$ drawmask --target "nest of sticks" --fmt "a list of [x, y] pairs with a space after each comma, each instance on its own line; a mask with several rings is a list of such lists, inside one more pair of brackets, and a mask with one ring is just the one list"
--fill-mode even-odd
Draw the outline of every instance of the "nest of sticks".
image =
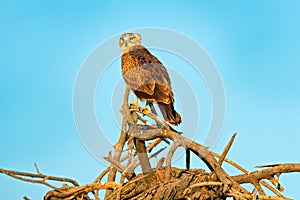
[[[244, 200], [253, 200], [257, 199], [266, 200], [285, 200], [289, 199], [282, 195], [284, 188], [279, 182], [279, 178], [282, 173], [300, 172], [300, 164], [276, 164], [257, 166], [260, 169], [251, 173], [226, 157], [236, 135], [233, 135], [221, 154], [216, 153], [211, 151], [206, 147], [185, 137], [171, 127], [163, 120], [158, 117], [155, 112], [142, 108], [128, 104], [129, 89], [127, 87], [124, 96], [124, 103], [121, 110], [123, 116], [122, 127], [118, 141], [114, 146], [114, 151], [103, 158], [110, 163], [110, 166], [103, 170], [93, 182], [85, 185], [79, 185], [75, 179], [43, 175], [35, 164], [36, 173], [31, 173], [8, 170], [0, 168], [0, 172], [16, 179], [28, 182], [43, 184], [51, 188], [44, 196], [44, 200], [58, 200], [62, 199], [79, 200], [88, 200], [92, 199], [99, 200], [99, 190], [106, 190], [104, 199], [194, 199], [209, 200], [214, 199], [218, 200], [230, 198]], [[184, 148], [186, 155], [185, 163], [187, 167], [183, 170], [171, 165], [174, 153], [179, 148]], [[193, 153], [203, 161], [210, 171], [207, 172], [202, 169], [190, 169], [190, 154]], [[239, 170], [241, 174], [231, 176], [221, 167], [224, 162]], [[247, 183], [252, 184], [254, 189], [249, 191], [242, 186]], [[63, 182], [61, 187], [57, 187], [49, 183], [49, 181]], [[153, 158], [157, 159], [156, 166], [151, 166], [149, 160]], [[147, 124], [146, 118], [150, 118], [156, 122], [155, 124]], [[142, 167], [142, 173], [137, 173], [136, 167]], [[267, 196], [265, 190], [269, 190], [273, 195]], [[167, 151], [165, 156], [161, 156], [163, 151]], [[160, 147], [163, 143], [166, 143], [164, 147]], [[29, 198], [25, 196], [24, 199], [28, 200]], [[102, 180], [106, 177], [106, 181]]]

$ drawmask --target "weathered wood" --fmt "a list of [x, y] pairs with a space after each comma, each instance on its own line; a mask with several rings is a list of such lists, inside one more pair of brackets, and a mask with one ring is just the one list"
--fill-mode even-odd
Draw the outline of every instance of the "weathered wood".
[[[175, 130], [153, 113], [141, 108], [128, 108], [128, 97], [129, 91], [127, 87], [124, 97], [124, 103], [122, 108], [123, 120], [121, 134], [119, 139], [115, 146], [113, 154], [109, 153], [106, 159], [112, 164], [107, 168], [95, 179], [93, 183], [80, 186], [75, 180], [64, 178], [42, 175], [36, 164], [35, 165], [36, 174], [2, 169], [0, 167], [0, 172], [17, 179], [24, 181], [42, 184], [54, 189], [46, 193], [44, 200], [80, 199], [90, 200], [89, 195], [94, 195], [94, 200], [99, 200], [98, 191], [102, 189], [106, 190], [105, 199], [139, 199], [143, 200], [152, 199], [180, 199], [223, 200], [229, 197], [242, 200], [251, 199], [282, 200], [288, 200], [280, 192], [284, 189], [279, 183], [279, 176], [283, 173], [300, 172], [300, 164], [274, 164], [262, 165], [260, 171], [249, 172], [242, 167], [226, 157], [229, 150], [233, 142], [235, 135], [231, 138], [221, 156], [211, 151], [206, 147], [185, 137]], [[177, 148], [183, 148], [187, 151], [186, 164], [187, 169], [179, 169], [172, 166], [172, 158], [174, 153]], [[190, 156], [189, 152], [196, 154], [207, 166], [212, 171], [208, 173], [201, 169], [190, 169]], [[163, 168], [164, 158], [157, 158], [158, 154], [167, 148], [158, 146], [163, 141], [170, 143], [166, 140], [172, 140], [173, 143], [166, 157], [166, 166]], [[244, 174], [233, 176], [228, 175], [221, 166], [224, 161], [240, 170]], [[156, 123], [156, 125], [145, 125], [137, 124], [138, 121], [147, 122], [140, 115], [152, 118]], [[59, 188], [47, 182], [48, 180], [72, 183], [74, 186], [64, 184]], [[248, 191], [240, 185], [245, 183], [250, 183], [257, 189], [252, 192]], [[156, 157], [158, 161], [155, 169], [151, 168], [149, 161], [152, 157]], [[277, 196], [266, 196], [264, 191], [262, 185], [274, 193]], [[136, 175], [135, 168], [141, 164], [143, 173]], [[127, 145], [127, 155], [121, 158], [125, 145]], [[107, 182], [101, 182], [102, 178], [108, 173], [108, 177]], [[116, 179], [117, 171], [121, 174], [119, 182]], [[161, 148], [150, 155], [150, 152], [156, 147]], [[268, 180], [276, 187], [274, 188], [264, 180]], [[146, 145], [149, 140], [155, 140], [147, 147]], [[218, 162], [215, 158], [219, 158]]]

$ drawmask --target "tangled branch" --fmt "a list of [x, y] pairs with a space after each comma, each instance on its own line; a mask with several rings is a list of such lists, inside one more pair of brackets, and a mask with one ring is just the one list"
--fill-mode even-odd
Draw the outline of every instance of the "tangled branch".
[[[153, 107], [151, 107], [151, 111], [143, 108], [130, 106], [128, 102], [129, 90], [127, 87], [124, 96], [124, 102], [121, 109], [123, 117], [119, 140], [114, 146], [114, 151], [109, 153], [104, 158], [110, 165], [98, 175], [92, 183], [80, 186], [76, 181], [72, 179], [45, 175], [41, 173], [36, 164], [34, 164], [37, 173], [31, 173], [0, 169], [0, 172], [16, 179], [28, 182], [42, 184], [52, 189], [44, 196], [44, 200], [65, 199], [70, 199], [74, 200], [81, 199], [90, 200], [92, 194], [95, 200], [99, 199], [99, 190], [106, 190], [105, 199], [166, 199], [170, 198], [201, 199], [225, 199], [230, 196], [236, 199], [251, 199], [288, 200], [281, 194], [284, 190], [283, 186], [279, 183], [279, 178], [283, 173], [300, 172], [300, 164], [274, 164], [259, 166], [260, 170], [252, 172], [249, 172], [241, 166], [226, 157], [236, 137], [236, 132], [232, 137], [220, 155], [211, 151], [206, 147], [196, 142], [184, 137], [181, 133], [175, 130], [166, 122], [158, 117]], [[184, 148], [186, 153], [186, 169], [178, 169], [172, 165], [173, 155], [178, 148]], [[194, 153], [200, 159], [205, 163], [211, 172], [206, 172], [201, 169], [190, 169], [190, 152]], [[242, 174], [231, 176], [221, 167], [224, 162], [241, 171]], [[256, 190], [250, 191], [246, 190], [242, 185], [246, 183], [251, 183]], [[61, 187], [55, 186], [46, 181], [54, 181], [63, 183]], [[150, 166], [150, 159], [156, 159], [156, 166]], [[265, 189], [269, 190], [275, 195], [271, 196], [266, 195]], [[136, 170], [140, 165], [144, 172], [139, 174]], [[149, 124], [147, 119], [152, 119], [156, 124]], [[168, 145], [172, 142], [170, 148], [163, 146], [164, 142]], [[166, 158], [160, 155], [166, 150]], [[107, 182], [102, 182], [103, 178], [107, 176]]]

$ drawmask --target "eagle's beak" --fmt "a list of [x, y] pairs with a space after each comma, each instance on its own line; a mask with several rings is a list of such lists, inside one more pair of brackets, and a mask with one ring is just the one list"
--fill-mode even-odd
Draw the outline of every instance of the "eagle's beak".
[[127, 46], [128, 45], [128, 41], [126, 39], [124, 42], [124, 46]]

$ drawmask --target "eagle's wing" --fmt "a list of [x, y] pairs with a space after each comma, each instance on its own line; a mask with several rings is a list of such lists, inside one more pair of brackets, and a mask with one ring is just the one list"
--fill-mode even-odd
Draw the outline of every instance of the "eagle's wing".
[[127, 85], [131, 87], [134, 91], [146, 94], [152, 96], [155, 100], [159, 102], [163, 102], [168, 104], [174, 101], [174, 98], [171, 89], [171, 85], [169, 76], [167, 71], [163, 64], [144, 47], [143, 46], [139, 46], [129, 52], [122, 55], [122, 74]]

